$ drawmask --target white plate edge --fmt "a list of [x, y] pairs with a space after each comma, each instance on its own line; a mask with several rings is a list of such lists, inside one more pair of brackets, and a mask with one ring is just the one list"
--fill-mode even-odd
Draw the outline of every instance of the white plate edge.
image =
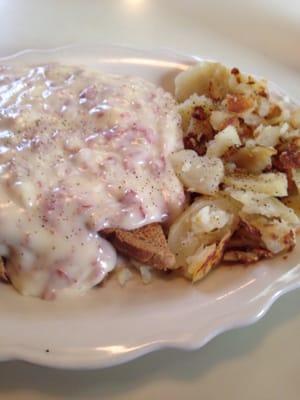
[[[275, 302], [283, 295], [300, 288], [300, 270], [297, 277], [288, 284], [281, 278], [273, 282], [269, 288], [265, 301], [261, 301], [249, 310], [243, 309], [243, 317], [236, 319], [236, 313], [230, 313], [225, 315], [226, 319], [229, 315], [232, 320], [228, 322], [221, 327], [222, 323], [218, 320], [219, 327], [215, 327], [209, 334], [204, 334], [194, 333], [189, 340], [155, 341], [136, 348], [131, 348], [123, 352], [111, 354], [102, 352], [101, 358], [96, 350], [77, 350], [77, 357], [68, 352], [60, 351], [41, 352], [40, 348], [34, 348], [13, 344], [4, 348], [0, 348], [0, 361], [10, 361], [15, 360], [24, 361], [42, 366], [66, 369], [90, 369], [111, 367], [125, 363], [152, 352], [163, 349], [194, 350], [199, 349], [205, 345], [217, 336], [230, 330], [245, 327], [253, 324], [259, 321], [270, 309]], [[202, 61], [204, 59], [198, 56], [181, 53], [168, 48], [146, 48], [142, 49], [128, 45], [101, 42], [97, 44], [78, 43], [74, 43], [56, 47], [43, 49], [39, 48], [33, 48], [25, 49], [15, 53], [0, 57], [0, 62], [8, 61], [17, 57], [21, 57], [30, 53], [39, 53], [44, 54], [77, 48], [84, 46], [116, 48], [147, 54], [151, 53], [157, 56], [177, 58], [181, 57], [192, 62]], [[300, 269], [300, 264], [298, 264], [289, 271]], [[205, 58], [205, 60], [215, 61], [215, 60]]]

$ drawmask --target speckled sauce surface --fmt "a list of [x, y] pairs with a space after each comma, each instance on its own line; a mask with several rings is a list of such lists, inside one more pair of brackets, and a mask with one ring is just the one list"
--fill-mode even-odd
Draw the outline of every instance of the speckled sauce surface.
[[6, 257], [8, 273], [13, 284], [21, 293], [51, 299], [59, 292], [66, 289], [85, 290], [99, 283], [116, 265], [116, 251], [99, 233], [102, 229], [110, 227], [133, 229], [149, 223], [170, 219], [177, 214], [184, 200], [182, 187], [172, 171], [167, 158], [170, 153], [182, 148], [180, 123], [172, 97], [161, 89], [139, 78], [103, 74], [97, 71], [75, 66], [63, 66], [58, 63], [34, 66], [1, 66], [0, 74], [0, 255]]

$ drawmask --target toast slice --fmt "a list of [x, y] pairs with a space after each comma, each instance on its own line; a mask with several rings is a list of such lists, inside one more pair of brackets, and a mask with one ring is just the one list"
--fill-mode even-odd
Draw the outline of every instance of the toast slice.
[[175, 263], [175, 257], [169, 248], [161, 225], [156, 222], [134, 230], [128, 231], [116, 228], [117, 229], [107, 229], [101, 232], [102, 235], [107, 238], [120, 253], [159, 270], [165, 270], [172, 269]]

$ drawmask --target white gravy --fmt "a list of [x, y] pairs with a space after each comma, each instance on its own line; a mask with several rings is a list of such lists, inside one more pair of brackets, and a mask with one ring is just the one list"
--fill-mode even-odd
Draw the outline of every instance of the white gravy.
[[101, 235], [101, 229], [109, 227], [119, 227], [125, 229], [133, 229], [152, 222], [169, 220], [178, 213], [184, 201], [183, 189], [171, 168], [167, 158], [169, 154], [182, 148], [180, 122], [172, 96], [140, 78], [109, 75], [82, 68], [51, 64], [31, 67], [0, 66], [0, 255], [6, 258], [8, 274], [15, 288], [24, 294], [50, 299], [55, 297], [58, 292], [66, 289], [87, 290], [100, 282], [116, 265], [116, 251]]

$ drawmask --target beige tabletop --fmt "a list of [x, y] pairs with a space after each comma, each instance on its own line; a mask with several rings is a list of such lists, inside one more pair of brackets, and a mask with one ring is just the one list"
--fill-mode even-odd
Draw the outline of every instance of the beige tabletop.
[[[6, 55], [27, 48], [45, 48], [74, 43], [94, 43], [105, 42], [131, 45], [141, 48], [169, 48], [214, 59], [218, 59], [270, 78], [300, 99], [300, 3], [296, 0], [252, 0], [248, 2], [229, 0], [224, 1], [178, 0], [97, 0], [0, 0], [0, 55]], [[154, 353], [124, 365], [104, 370], [74, 372], [48, 369], [17, 362], [0, 363], [0, 400], [53, 399], [181, 399], [299, 399], [300, 387], [299, 371], [300, 367], [299, 335], [300, 329], [300, 292], [296, 291], [281, 298], [264, 318], [255, 325], [223, 334], [198, 351], [188, 352], [171, 350]]]

